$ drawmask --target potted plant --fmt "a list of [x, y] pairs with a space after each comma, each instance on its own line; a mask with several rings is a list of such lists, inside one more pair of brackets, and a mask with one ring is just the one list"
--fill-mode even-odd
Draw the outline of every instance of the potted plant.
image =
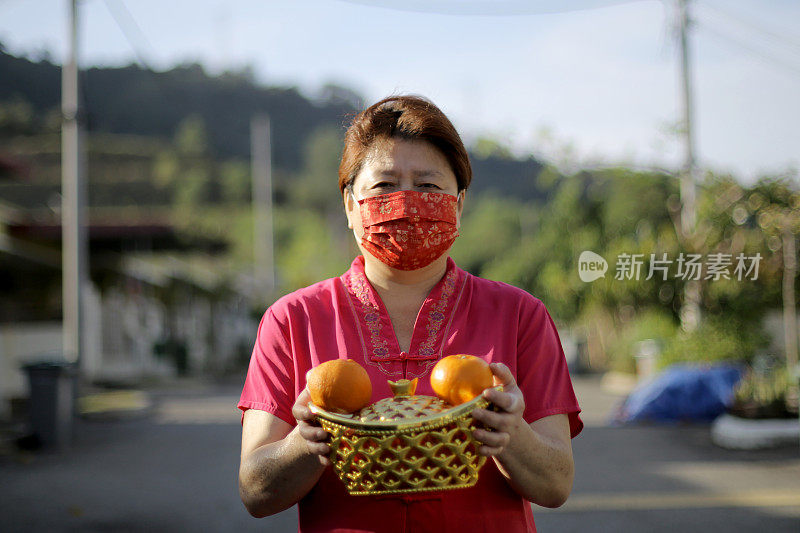
[[733, 405], [728, 409], [730, 414], [740, 418], [751, 419], [771, 419], [794, 418], [798, 417], [798, 407], [797, 388], [787, 368], [783, 365], [773, 366], [759, 365], [749, 369], [734, 391]]

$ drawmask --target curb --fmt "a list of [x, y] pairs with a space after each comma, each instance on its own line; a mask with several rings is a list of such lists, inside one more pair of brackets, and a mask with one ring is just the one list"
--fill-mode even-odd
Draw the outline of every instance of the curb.
[[81, 417], [92, 419], [100, 419], [118, 417], [127, 417], [147, 414], [153, 409], [153, 403], [148, 394], [139, 390], [119, 390], [117, 391], [102, 392], [86, 395], [78, 398], [77, 410]]
[[716, 419], [712, 425], [711, 431], [712, 441], [717, 445], [724, 448], [739, 450], [754, 450], [776, 448], [786, 446], [800, 446], [800, 424], [797, 419], [768, 419], [756, 420], [744, 419], [727, 414], [724, 414]]

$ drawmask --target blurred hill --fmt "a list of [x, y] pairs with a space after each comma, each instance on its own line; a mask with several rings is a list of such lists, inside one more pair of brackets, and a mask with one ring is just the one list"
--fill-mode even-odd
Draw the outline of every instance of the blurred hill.
[[[222, 157], [247, 156], [250, 150], [249, 137], [250, 117], [257, 113], [268, 113], [272, 120], [275, 164], [290, 171], [300, 167], [303, 142], [314, 129], [324, 124], [342, 125], [344, 116], [354, 112], [359, 102], [356, 94], [334, 86], [323, 87], [318, 101], [310, 101], [292, 87], [259, 87], [248, 71], [229, 72], [217, 77], [209, 76], [199, 64], [187, 64], [161, 73], [131, 65], [119, 68], [91, 68], [81, 73], [81, 89], [86, 112], [87, 129], [92, 132], [119, 133], [171, 138], [181, 121], [190, 114], [200, 116], [207, 127], [209, 143], [214, 153]], [[60, 101], [60, 67], [47, 60], [33, 61], [0, 51], [0, 102], [17, 102], [30, 107], [33, 126], [45, 126], [57, 118]]]
[[[174, 137], [188, 116], [202, 124], [209, 154], [219, 159], [248, 158], [250, 151], [250, 117], [258, 113], [267, 113], [271, 116], [274, 166], [287, 174], [301, 171], [304, 165], [305, 149], [315, 131], [326, 129], [342, 132], [348, 120], [364, 103], [362, 97], [350, 89], [334, 85], [323, 86], [315, 100], [304, 96], [295, 87], [266, 87], [258, 85], [248, 69], [211, 76], [198, 64], [181, 65], [162, 73], [132, 65], [118, 68], [91, 68], [81, 73], [81, 86], [87, 130], [91, 133], [123, 134], [168, 141]], [[38, 133], [58, 130], [60, 113], [60, 67], [46, 59], [36, 61], [7, 54], [0, 44], [0, 108], [0, 133]], [[479, 192], [489, 190], [524, 200], [540, 200], [545, 197], [535, 180], [544, 165], [533, 159], [517, 160], [499, 151], [472, 154], [475, 177], [472, 191]]]

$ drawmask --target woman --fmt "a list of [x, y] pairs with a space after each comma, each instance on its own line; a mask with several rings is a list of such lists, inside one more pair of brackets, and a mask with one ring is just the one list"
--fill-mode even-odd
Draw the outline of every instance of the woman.
[[[267, 310], [262, 320], [239, 406], [244, 412], [239, 494], [251, 515], [259, 517], [271, 515], [298, 503], [300, 531], [482, 531], [536, 531], [529, 501], [552, 508], [563, 504], [572, 489], [573, 465], [570, 439], [580, 432], [582, 424], [557, 332], [542, 303], [521, 289], [476, 277], [458, 268], [447, 253], [457, 234], [471, 173], [467, 152], [451, 123], [435, 105], [420, 97], [402, 96], [383, 99], [356, 116], [348, 130], [339, 171], [339, 184], [349, 225], [362, 253], [343, 276], [326, 280], [281, 298]], [[372, 401], [391, 396], [386, 379], [420, 377], [418, 393], [433, 395], [427, 376], [440, 357], [459, 353], [474, 354], [490, 362], [496, 383], [504, 385], [504, 392], [488, 389], [484, 394], [500, 411], [475, 410], [474, 417], [494, 430], [474, 432], [482, 444], [478, 452], [492, 458], [481, 470], [478, 483], [471, 488], [402, 496], [350, 496], [329, 466], [326, 432], [313, 423], [304, 374], [321, 362], [336, 358], [353, 358], [368, 370], [373, 386]]]

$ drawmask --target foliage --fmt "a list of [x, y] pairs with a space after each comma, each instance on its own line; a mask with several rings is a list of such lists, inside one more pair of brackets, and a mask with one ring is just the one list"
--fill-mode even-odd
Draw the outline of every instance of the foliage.
[[287, 186], [288, 202], [295, 205], [301, 206], [324, 213], [332, 213], [342, 211], [342, 199], [337, 185], [338, 181], [338, 168], [343, 146], [343, 133], [341, 129], [330, 126], [324, 126], [317, 129], [311, 134], [303, 151], [303, 167]]
[[[547, 179], [550, 184], [550, 200], [542, 206], [521, 205], [508, 198], [495, 198], [491, 210], [481, 203], [469, 207], [474, 210], [465, 216], [462, 234], [464, 248], [454, 248], [454, 256], [476, 270], [479, 275], [520, 286], [542, 299], [556, 319], [591, 329], [612, 367], [630, 372], [634, 367], [633, 357], [637, 342], [650, 337], [660, 338], [665, 350], [661, 364], [686, 360], [749, 360], [767, 341], [759, 325], [767, 310], [779, 307], [782, 264], [774, 236], [765, 225], [765, 213], [774, 213], [776, 202], [783, 206], [783, 218], [792, 206], [798, 205], [796, 186], [787, 177], [764, 179], [749, 189], [729, 177], [709, 174], [699, 190], [699, 239], [686, 244], [677, 233], [678, 182], [673, 176], [654, 172], [638, 172], [626, 169], [583, 171], [571, 176]], [[728, 254], [732, 261], [729, 278], [706, 279], [707, 271], [702, 272], [703, 314], [708, 319], [701, 329], [688, 335], [676, 329], [685, 284], [673, 263], [665, 277], [656, 271], [650, 276], [651, 258], [675, 260], [681, 253]], [[584, 250], [592, 250], [610, 263], [605, 277], [588, 284], [577, 277], [577, 259]], [[615, 261], [622, 254], [641, 254], [643, 263], [637, 280], [617, 277]], [[738, 279], [734, 269], [737, 255], [762, 257], [756, 279]], [[512, 214], [534, 213], [527, 232]], [[473, 242], [468, 235], [473, 231], [479, 235]], [[540, 175], [553, 175], [549, 169]]]
[[798, 376], [792, 376], [792, 372], [780, 361], [767, 357], [756, 358], [753, 365], [749, 367], [734, 391], [734, 402], [729, 411], [737, 416], [748, 418], [765, 418], [796, 417], [798, 413], [798, 384], [795, 380]]
[[769, 405], [776, 402], [785, 402], [793, 384], [790, 373], [785, 366], [780, 365], [765, 373], [753, 371], [752, 367], [738, 385], [735, 391], [735, 401], [739, 403], [753, 402], [762, 405]]
[[0, 134], [7, 135], [31, 134], [34, 130], [34, 114], [32, 105], [26, 99], [19, 95], [15, 96], [5, 101], [0, 101]]
[[511, 199], [489, 194], [474, 196], [468, 194], [465, 200], [459, 236], [456, 240], [451, 251], [452, 256], [459, 266], [471, 272], [481, 272], [495, 259], [504, 255], [507, 250], [514, 247], [520, 240], [523, 224], [522, 220], [533, 211], [531, 207]]
[[252, 186], [251, 181], [249, 162], [239, 159], [234, 158], [221, 163], [219, 170], [219, 182], [221, 191], [222, 201], [227, 203], [250, 204]]
[[[609, 309], [620, 309], [631, 305], [637, 312], [652, 305], [664, 305], [657, 295], [674, 294], [676, 290], [662, 291], [658, 282], [615, 281], [613, 257], [620, 253], [643, 253], [672, 251], [676, 247], [673, 226], [665, 205], [675, 186], [664, 175], [636, 172], [624, 169], [610, 169], [591, 173], [586, 171], [561, 179], [554, 185], [550, 201], [537, 210], [535, 222], [529, 225], [516, 244], [487, 266], [482, 275], [520, 286], [542, 299], [554, 315], [571, 323], [579, 318], [583, 310], [597, 302]], [[607, 258], [610, 264], [606, 277], [588, 285], [578, 278], [577, 259], [587, 249]]]
[[196, 115], [192, 115], [183, 120], [179, 125], [175, 135], [174, 144], [165, 148], [157, 157], [154, 168], [154, 179], [161, 189], [169, 193], [175, 205], [190, 209], [201, 204], [209, 203], [213, 198], [217, 183], [211, 176], [216, 170], [216, 165], [209, 151], [207, 132], [202, 118]]
[[643, 341], [653, 340], [659, 348], [663, 347], [675, 337], [678, 327], [673, 314], [667, 310], [657, 307], [653, 307], [640, 313], [624, 324], [619, 329], [609, 343], [609, 365], [616, 371], [631, 373], [635, 373], [635, 358]]
[[659, 366], [663, 368], [677, 362], [715, 362], [719, 361], [738, 362], [750, 362], [757, 353], [768, 345], [769, 340], [761, 329], [760, 324], [742, 320], [734, 315], [725, 315], [706, 318], [694, 332], [681, 332], [673, 338], [659, 358]]
[[474, 143], [472, 150], [476, 157], [484, 159], [491, 157], [496, 157], [502, 159], [513, 159], [513, 156], [509, 148], [503, 143], [490, 137], [480, 136]]
[[340, 275], [346, 270], [355, 254], [337, 239], [330, 229], [331, 221], [317, 211], [307, 209], [281, 208], [275, 213], [276, 251], [276, 266], [281, 277], [280, 281], [285, 291], [291, 291], [315, 283], [324, 279]]

